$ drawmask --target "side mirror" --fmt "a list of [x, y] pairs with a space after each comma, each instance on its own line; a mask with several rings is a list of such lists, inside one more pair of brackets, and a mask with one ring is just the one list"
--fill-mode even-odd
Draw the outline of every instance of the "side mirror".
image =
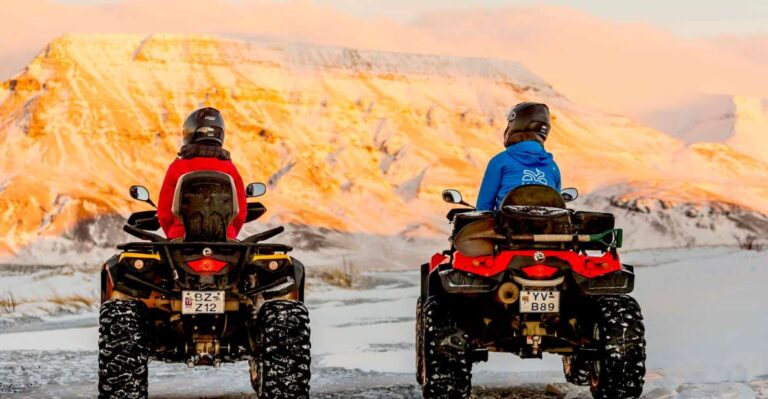
[[457, 190], [453, 189], [447, 189], [443, 191], [442, 196], [443, 200], [448, 203], [456, 204], [460, 204], [464, 201], [463, 200], [461, 193]]
[[565, 202], [569, 202], [573, 201], [578, 198], [579, 194], [578, 190], [575, 188], [566, 188], [561, 191], [561, 194]]
[[135, 186], [131, 186], [129, 192], [131, 197], [136, 200], [144, 202], [156, 207], [150, 198], [149, 190], [143, 186], [137, 185], [133, 185]]
[[246, 196], [250, 198], [258, 197], [264, 195], [267, 189], [265, 183], [250, 183], [246, 188]]

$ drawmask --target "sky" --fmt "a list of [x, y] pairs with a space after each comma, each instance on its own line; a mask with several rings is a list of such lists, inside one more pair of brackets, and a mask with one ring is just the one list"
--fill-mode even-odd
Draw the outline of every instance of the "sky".
[[[655, 0], [633, 1], [599, 0], [550, 0], [546, 1], [524, 0], [314, 0], [318, 4], [329, 5], [343, 10], [353, 15], [365, 18], [391, 18], [400, 22], [409, 22], [426, 12], [448, 9], [468, 9], [480, 7], [496, 7], [514, 5], [540, 5], [544, 4], [565, 6], [581, 10], [590, 14], [611, 20], [625, 22], [642, 22], [686, 36], [695, 36], [754, 33], [768, 32], [768, 1], [760, 0], [705, 1], [697, 0]], [[62, 3], [83, 4], [115, 3], [120, 0], [57, 0]], [[229, 0], [233, 3], [242, 3], [242, 0]]]
[[768, 32], [768, 1], [760, 0], [705, 1], [699, 0], [648, 0], [640, 1], [594, 0], [555, 0], [543, 1], [521, 0], [336, 0], [319, 0], [316, 2], [334, 6], [361, 17], [387, 17], [403, 22], [409, 22], [423, 13], [445, 9], [469, 9], [481, 7], [496, 7], [514, 5], [540, 5], [544, 4], [564, 6], [580, 10], [592, 15], [619, 22], [641, 22], [685, 36], [698, 36]]
[[495, 0], [40, 0], [0, 0], [5, 17], [0, 27], [0, 79], [4, 80], [19, 72], [57, 36], [67, 33], [208, 33], [235, 39], [285, 41], [392, 51], [510, 59], [521, 63], [574, 101], [607, 112], [638, 116], [694, 96], [716, 94], [768, 97], [768, 0], [732, 0], [728, 1], [660, 0], [630, 1], [594, 0], [567, 1]]

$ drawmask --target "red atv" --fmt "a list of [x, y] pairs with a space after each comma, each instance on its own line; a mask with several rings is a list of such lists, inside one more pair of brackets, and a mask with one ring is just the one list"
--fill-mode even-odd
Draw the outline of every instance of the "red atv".
[[566, 201], [573, 201], [579, 193], [574, 189], [567, 189], [560, 193], [548, 186], [528, 185], [517, 188], [508, 194], [497, 212], [479, 212], [464, 202], [458, 190], [445, 190], [443, 194], [444, 201], [469, 207], [450, 210], [447, 217], [453, 225], [450, 250], [435, 254], [429, 263], [421, 266], [421, 294], [417, 304], [416, 348], [417, 380], [422, 386], [424, 398], [469, 398], [471, 391], [471, 368], [473, 363], [487, 360], [489, 351], [514, 353], [522, 358], [541, 358], [544, 352], [562, 355], [566, 381], [580, 385], [589, 385], [596, 399], [638, 398], [642, 392], [646, 359], [643, 318], [639, 304], [630, 296], [634, 286], [634, 267], [620, 263], [617, 249], [621, 247], [622, 231], [614, 228], [614, 218], [611, 214], [574, 211], [566, 208]]

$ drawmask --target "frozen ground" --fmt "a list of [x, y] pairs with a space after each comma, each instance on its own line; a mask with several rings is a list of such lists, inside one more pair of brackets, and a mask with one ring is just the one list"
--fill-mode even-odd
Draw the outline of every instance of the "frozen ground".
[[[649, 369], [644, 397], [650, 399], [729, 398], [768, 398], [768, 297], [768, 253], [738, 251], [726, 248], [634, 252], [625, 257], [627, 262], [638, 265], [636, 295], [646, 315]], [[413, 308], [417, 290], [417, 273], [376, 273], [364, 275], [358, 289], [348, 290], [313, 284], [309, 299], [313, 331], [313, 398], [417, 398], [421, 396], [413, 377]], [[95, 313], [91, 312], [60, 317], [45, 317], [28, 324], [5, 328], [6, 334], [0, 334], [0, 391], [15, 398], [59, 397], [64, 398], [94, 397], [95, 393], [96, 367], [96, 342]], [[510, 355], [492, 355], [490, 361], [474, 367], [475, 396], [481, 398], [589, 398], [588, 390], [563, 384], [559, 359], [553, 355], [540, 360], [519, 360]], [[245, 363], [217, 368], [188, 369], [184, 366], [153, 363], [150, 368], [150, 393], [154, 398], [249, 397], [250, 391]]]

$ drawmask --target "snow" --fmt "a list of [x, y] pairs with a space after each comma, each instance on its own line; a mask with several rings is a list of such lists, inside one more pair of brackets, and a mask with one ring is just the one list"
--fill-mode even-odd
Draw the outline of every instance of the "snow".
[[766, 130], [768, 126], [768, 110], [765, 99], [756, 97], [721, 95], [698, 95], [674, 105], [651, 111], [641, 116], [642, 121], [651, 126], [681, 139], [689, 144], [705, 142], [726, 143], [735, 149], [760, 160], [768, 160], [768, 149], [765, 145]]
[[[628, 252], [623, 261], [637, 265], [637, 282], [635, 296], [643, 307], [648, 339], [648, 369], [644, 399], [739, 398], [768, 398], [768, 344], [764, 339], [768, 334], [768, 322], [765, 311], [768, 295], [763, 286], [768, 279], [768, 252], [753, 252], [721, 247], [702, 249], [680, 249]], [[321, 398], [341, 392], [346, 396], [378, 398], [393, 397], [420, 397], [413, 380], [413, 343], [415, 298], [418, 294], [418, 274], [414, 272], [362, 274], [356, 289], [339, 289], [312, 280], [308, 297], [312, 325], [313, 391]], [[88, 396], [95, 388], [96, 315], [90, 312], [91, 326], [41, 331], [14, 332], [0, 335], [0, 380], [9, 379], [14, 390], [42, 396], [64, 385], [64, 397]], [[589, 398], [588, 390], [563, 384], [560, 359], [550, 354], [542, 360], [521, 360], [511, 354], [492, 354], [489, 362], [476, 365], [473, 372], [476, 390], [486, 397], [547, 397], [543, 392], [553, 390], [566, 398]], [[188, 370], [181, 366], [152, 363], [151, 391], [179, 397], [226, 394], [234, 397], [249, 390], [244, 364], [228, 365], [218, 370], [202, 369]], [[18, 364], [29, 364], [29, 359], [45, 360], [44, 375], [32, 378]], [[222, 374], [235, 381], [231, 386], [211, 388], [209, 383]], [[45, 318], [44, 323], [81, 322], [80, 316]], [[70, 380], [60, 376], [73, 365], [80, 369]], [[196, 382], [182, 388], [177, 385], [191, 374], [198, 378]], [[77, 362], [57, 360], [68, 353], [80, 354]]]
[[98, 329], [94, 327], [86, 327], [84, 328], [71, 328], [55, 330], [29, 331], [6, 334], [2, 335], [3, 340], [2, 351], [8, 351], [32, 350], [37, 351], [93, 351], [98, 349]]
[[759, 314], [766, 315], [765, 305], [768, 301], [768, 292], [765, 288], [765, 282], [768, 275], [768, 254], [744, 252], [722, 257], [699, 258], [692, 262], [674, 261], [661, 268], [644, 269], [639, 273], [636, 295], [647, 315], [648, 345], [654, 356], [649, 356], [648, 366], [673, 371], [688, 381], [711, 381], [720, 378], [727, 380], [747, 380], [768, 371], [768, 342], [764, 339], [768, 334], [768, 320]]
[[[625, 230], [624, 249], [672, 248], [677, 247], [701, 247], [717, 245], [733, 245], [746, 236], [754, 235], [765, 241], [763, 230], [768, 232], [768, 216], [751, 210], [728, 203], [726, 199], [707, 201], [701, 199], [716, 197], [712, 192], [691, 187], [671, 187], [666, 184], [662, 185], [634, 183], [609, 185], [601, 187], [568, 205], [575, 209], [610, 213], [616, 216], [616, 226]], [[733, 187], [732, 191], [739, 191], [739, 187]]]
[[684, 140], [689, 144], [699, 142], [722, 142], [728, 139], [733, 133], [735, 125], [736, 108], [732, 96], [722, 95], [702, 95], [681, 102], [677, 104], [650, 111], [640, 116], [641, 120], [650, 126]]
[[98, 306], [99, 290], [99, 275], [98, 268], [81, 266], [62, 266], [40, 267], [21, 265], [17, 266], [0, 268], [0, 300], [6, 300], [12, 296], [16, 304], [13, 312], [0, 313], [0, 326], [4, 319], [23, 317], [41, 317], [64, 312], [81, 312], [93, 309]]

